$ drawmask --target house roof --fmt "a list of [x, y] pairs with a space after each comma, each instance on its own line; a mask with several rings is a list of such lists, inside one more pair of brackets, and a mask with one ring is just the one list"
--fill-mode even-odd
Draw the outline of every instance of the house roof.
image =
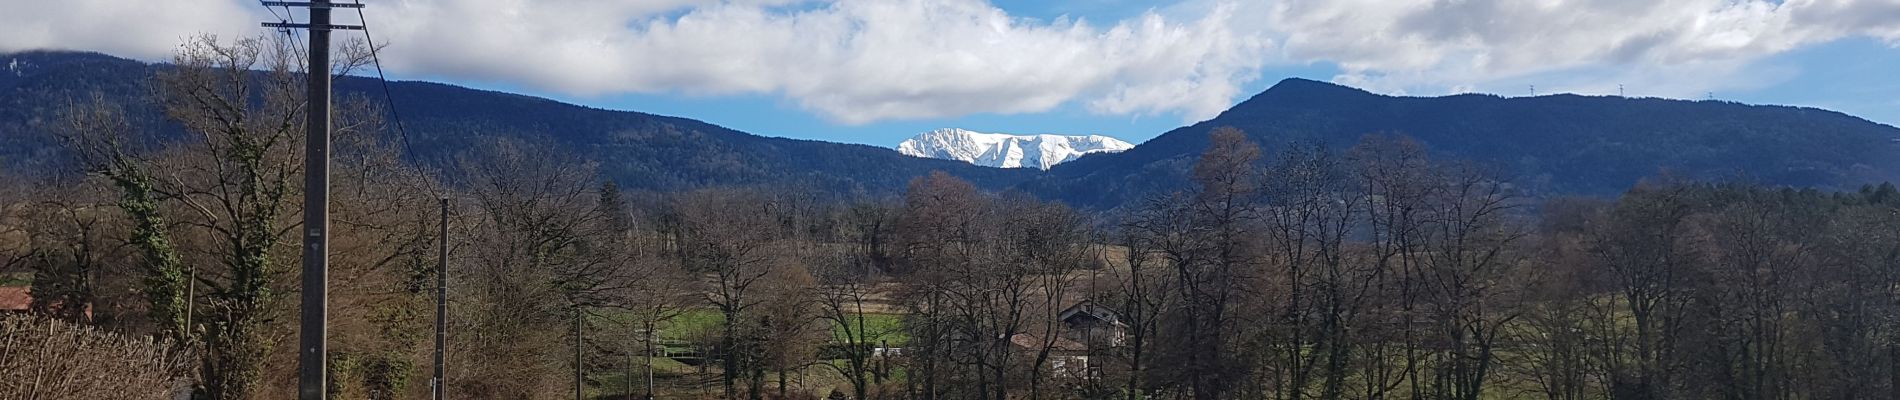
[[32, 299], [29, 293], [29, 288], [22, 286], [11, 286], [9, 287], [0, 287], [0, 311], [25, 311], [29, 310]]
[[1058, 315], [1058, 319], [1064, 321], [1069, 321], [1074, 318], [1080, 316], [1091, 317], [1098, 320], [1115, 324], [1120, 326], [1120, 315], [1116, 312], [1106, 307], [1096, 304], [1089, 300], [1084, 300], [1063, 311]]

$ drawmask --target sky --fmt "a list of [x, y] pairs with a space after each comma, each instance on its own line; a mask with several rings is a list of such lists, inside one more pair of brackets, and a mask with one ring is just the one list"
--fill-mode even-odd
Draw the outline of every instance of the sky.
[[[335, 23], [367, 23], [391, 79], [435, 81], [547, 97], [590, 106], [693, 118], [761, 135], [890, 146], [919, 132], [948, 127], [1011, 133], [1103, 134], [1138, 143], [1177, 127], [1205, 120], [1288, 77], [1327, 81], [1392, 95], [1429, 96], [1474, 92], [1514, 96], [1573, 93], [1685, 98], [1822, 107], [1893, 125], [1900, 119], [1900, 0], [1185, 0], [1150, 2], [1126, 0], [365, 0], [364, 22], [352, 11], [339, 11]], [[258, 26], [261, 21], [304, 20], [304, 10], [268, 9], [254, 1], [0, 0], [0, 52], [40, 49], [88, 50], [148, 61], [164, 61], [188, 37], [205, 32], [225, 38], [281, 34]], [[337, 38], [360, 37], [358, 32], [338, 32]]]

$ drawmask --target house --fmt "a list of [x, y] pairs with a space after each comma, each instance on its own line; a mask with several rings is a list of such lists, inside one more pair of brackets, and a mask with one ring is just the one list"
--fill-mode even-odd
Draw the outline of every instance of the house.
[[1058, 313], [1056, 317], [1063, 325], [1057, 337], [1046, 337], [1024, 333], [1010, 337], [1011, 344], [1026, 351], [1039, 351], [1046, 346], [1049, 351], [1047, 372], [1052, 377], [1074, 379], [1099, 379], [1101, 375], [1101, 366], [1091, 362], [1091, 356], [1107, 353], [1109, 349], [1121, 346], [1126, 336], [1127, 325], [1121, 321], [1122, 317], [1112, 309], [1084, 300]]
[[1060, 312], [1057, 317], [1066, 325], [1065, 336], [1088, 347], [1101, 349], [1121, 346], [1126, 341], [1127, 325], [1123, 322], [1120, 314], [1109, 308], [1095, 303], [1091, 300], [1084, 300]]
[[1090, 364], [1091, 350], [1082, 343], [1068, 338], [1065, 331], [1064, 335], [1051, 338], [1025, 333], [1020, 333], [1010, 337], [1010, 343], [1023, 351], [1034, 352], [1041, 351], [1046, 344], [1049, 351], [1047, 370], [1049, 376], [1060, 378], [1085, 379], [1097, 377], [1099, 371]]

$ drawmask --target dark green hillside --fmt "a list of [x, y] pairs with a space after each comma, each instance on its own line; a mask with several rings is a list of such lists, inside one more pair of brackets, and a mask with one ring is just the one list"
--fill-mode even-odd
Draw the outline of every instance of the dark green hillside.
[[[912, 178], [940, 169], [992, 190], [1014, 188], [1086, 208], [1105, 209], [1184, 187], [1186, 172], [1207, 143], [1207, 131], [1223, 125], [1243, 129], [1272, 153], [1293, 142], [1316, 142], [1341, 150], [1371, 133], [1402, 133], [1418, 139], [1440, 158], [1476, 161], [1498, 169], [1535, 194], [1611, 195], [1662, 171], [1695, 179], [1746, 180], [1772, 185], [1851, 189], [1865, 183], [1900, 179], [1900, 129], [1827, 110], [1724, 102], [1564, 95], [1518, 98], [1468, 94], [1442, 97], [1393, 97], [1321, 82], [1290, 78], [1208, 121], [1170, 131], [1125, 153], [1086, 156], [1046, 172], [978, 167], [957, 162], [906, 157], [886, 148], [759, 136], [685, 118], [590, 108], [541, 98], [424, 82], [391, 82], [391, 89], [421, 161], [435, 164], [476, 144], [502, 137], [552, 145], [581, 159], [599, 162], [603, 171], [627, 188], [665, 190], [722, 185], [791, 185], [831, 194], [896, 193]], [[43, 132], [41, 124], [68, 100], [98, 92], [130, 106], [155, 138], [172, 131], [151, 105], [150, 76], [162, 67], [88, 52], [27, 52], [0, 56], [0, 160], [0, 167], [27, 168], [59, 160], [59, 149]], [[337, 81], [339, 96], [382, 100], [382, 86], [374, 79], [352, 77]]]
[[1767, 184], [1850, 189], [1865, 183], [1900, 178], [1900, 129], [1832, 111], [1807, 108], [1748, 105], [1728, 102], [1561, 95], [1515, 98], [1471, 94], [1441, 97], [1392, 97], [1321, 82], [1290, 78], [1208, 121], [1171, 131], [1122, 154], [1089, 156], [1060, 166], [1026, 186], [1032, 192], [1095, 207], [1113, 207], [1149, 194], [1181, 187], [1189, 164], [1206, 147], [1208, 130], [1222, 126], [1238, 127], [1273, 152], [1291, 142], [1317, 142], [1341, 150], [1370, 133], [1401, 133], [1415, 137], [1440, 157], [1473, 160], [1502, 170], [1524, 186], [1541, 193], [1607, 195], [1621, 192], [1641, 178], [1666, 170], [1689, 177], [1707, 179], [1745, 179]]
[[[581, 158], [601, 163], [603, 171], [627, 188], [668, 190], [717, 185], [792, 185], [826, 193], [895, 193], [915, 177], [940, 169], [990, 188], [1004, 188], [1028, 178], [1032, 172], [979, 167], [957, 162], [906, 157], [890, 149], [871, 146], [757, 136], [690, 119], [585, 107], [541, 98], [424, 82], [391, 82], [390, 89], [410, 133], [418, 157], [427, 162], [440, 161], [472, 145], [501, 137], [554, 145]], [[169, 132], [149, 98], [149, 77], [164, 65], [153, 65], [91, 53], [29, 52], [0, 56], [0, 67], [15, 65], [0, 82], [0, 161], [18, 168], [57, 159], [58, 148], [43, 132], [40, 124], [67, 101], [97, 91], [131, 107], [152, 132]], [[355, 95], [381, 102], [383, 90], [375, 79], [354, 77], [337, 80], [338, 99]]]

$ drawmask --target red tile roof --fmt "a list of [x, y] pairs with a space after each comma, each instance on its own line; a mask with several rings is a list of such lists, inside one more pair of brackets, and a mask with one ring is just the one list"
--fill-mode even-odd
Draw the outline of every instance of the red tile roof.
[[31, 301], [31, 297], [28, 291], [29, 287], [18, 286], [13, 287], [0, 287], [0, 311], [25, 311], [29, 309]]

